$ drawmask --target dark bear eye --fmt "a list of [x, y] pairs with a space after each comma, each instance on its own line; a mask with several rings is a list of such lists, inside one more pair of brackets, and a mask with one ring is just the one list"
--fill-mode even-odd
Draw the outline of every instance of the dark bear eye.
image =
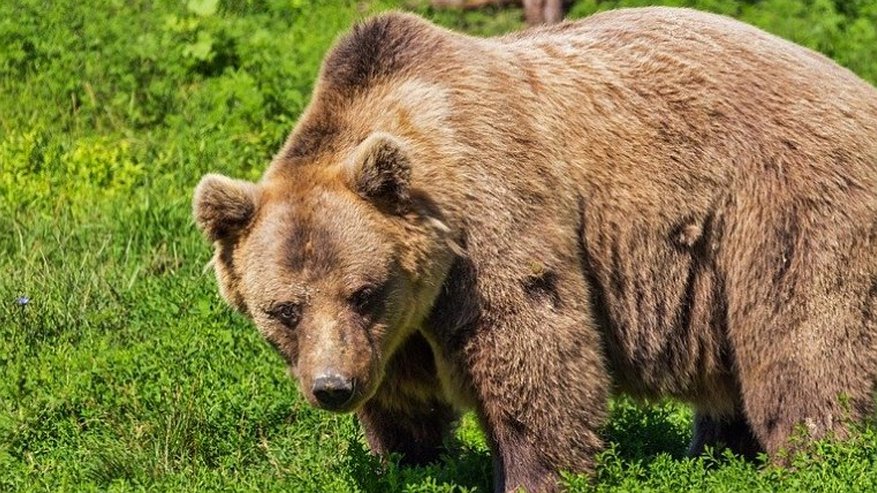
[[301, 313], [301, 308], [299, 304], [295, 303], [281, 303], [272, 308], [268, 313], [273, 317], [280, 321], [290, 328], [294, 327], [299, 321]]
[[375, 286], [369, 285], [361, 288], [354, 293], [350, 298], [350, 303], [357, 312], [361, 314], [367, 314], [372, 313], [377, 310], [381, 300], [381, 290]]

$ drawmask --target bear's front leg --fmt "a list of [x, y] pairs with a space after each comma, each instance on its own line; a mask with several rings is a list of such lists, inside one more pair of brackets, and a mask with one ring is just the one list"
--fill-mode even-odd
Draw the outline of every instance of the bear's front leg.
[[365, 404], [357, 414], [372, 452], [385, 457], [392, 453], [400, 453], [402, 465], [423, 465], [436, 461], [444, 450], [444, 440], [448, 435], [456, 415], [449, 406], [436, 402], [431, 403], [417, 402], [403, 407], [393, 408], [381, 402], [373, 400]]
[[388, 364], [383, 383], [374, 397], [364, 404], [357, 414], [372, 452], [385, 457], [392, 453], [400, 453], [403, 465], [422, 465], [437, 460], [444, 449], [445, 440], [458, 416], [455, 410], [440, 397], [440, 385], [436, 377], [434, 361], [431, 348], [419, 333], [412, 336], [399, 350]]
[[463, 352], [466, 356], [473, 388], [477, 397], [480, 419], [494, 449], [495, 491], [517, 491], [520, 487], [530, 492], [559, 490], [560, 472], [589, 473], [593, 471], [595, 454], [603, 447], [599, 432], [605, 421], [609, 380], [601, 350], [602, 345], [589, 311], [587, 291], [582, 281], [570, 273], [569, 278], [559, 272], [546, 272], [547, 279], [525, 279], [520, 286], [489, 293], [497, 309], [483, 312]]

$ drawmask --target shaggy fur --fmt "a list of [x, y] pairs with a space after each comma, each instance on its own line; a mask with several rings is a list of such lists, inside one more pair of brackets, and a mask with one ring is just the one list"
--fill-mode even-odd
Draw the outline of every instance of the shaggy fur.
[[[357, 412], [372, 448], [378, 453], [403, 452], [412, 463], [434, 459], [459, 410], [475, 409], [494, 451], [497, 491], [555, 489], [559, 471], [591, 472], [610, 393], [622, 392], [642, 398], [674, 397], [694, 404], [697, 414], [692, 452], [720, 444], [750, 456], [763, 449], [776, 457], [798, 427], [814, 438], [844, 434], [848, 423], [872, 413], [877, 369], [877, 90], [825, 57], [725, 17], [679, 9], [651, 8], [619, 11], [488, 40], [448, 32], [412, 15], [388, 13], [356, 26], [327, 56], [310, 106], [258, 185], [207, 176], [197, 190], [194, 207], [199, 225], [216, 245], [215, 268], [224, 297], [251, 317], [268, 340], [286, 357], [306, 399], [319, 406], [311, 391], [315, 375], [331, 372], [355, 382], [352, 400], [332, 410]], [[292, 305], [300, 317], [277, 317]]]

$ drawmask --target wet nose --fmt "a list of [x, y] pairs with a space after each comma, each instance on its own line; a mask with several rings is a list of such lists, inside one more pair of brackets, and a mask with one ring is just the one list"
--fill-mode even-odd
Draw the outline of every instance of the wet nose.
[[315, 379], [312, 390], [313, 394], [319, 403], [324, 407], [328, 409], [336, 409], [347, 403], [351, 398], [353, 394], [353, 384], [351, 380], [334, 373], [327, 373], [319, 376]]

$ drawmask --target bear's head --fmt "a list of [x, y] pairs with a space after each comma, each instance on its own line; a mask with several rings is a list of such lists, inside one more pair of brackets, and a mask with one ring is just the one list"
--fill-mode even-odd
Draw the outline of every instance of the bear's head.
[[411, 156], [402, 140], [386, 133], [374, 132], [363, 141], [328, 161], [272, 167], [258, 184], [211, 174], [203, 177], [194, 194], [194, 216], [199, 227], [215, 246], [213, 264], [221, 294], [228, 303], [251, 318], [265, 338], [282, 354], [308, 402], [327, 410], [351, 412], [374, 395], [381, 383], [386, 364], [397, 347], [423, 322], [439, 292], [455, 255], [451, 229], [443, 222], [432, 204], [411, 186]]

